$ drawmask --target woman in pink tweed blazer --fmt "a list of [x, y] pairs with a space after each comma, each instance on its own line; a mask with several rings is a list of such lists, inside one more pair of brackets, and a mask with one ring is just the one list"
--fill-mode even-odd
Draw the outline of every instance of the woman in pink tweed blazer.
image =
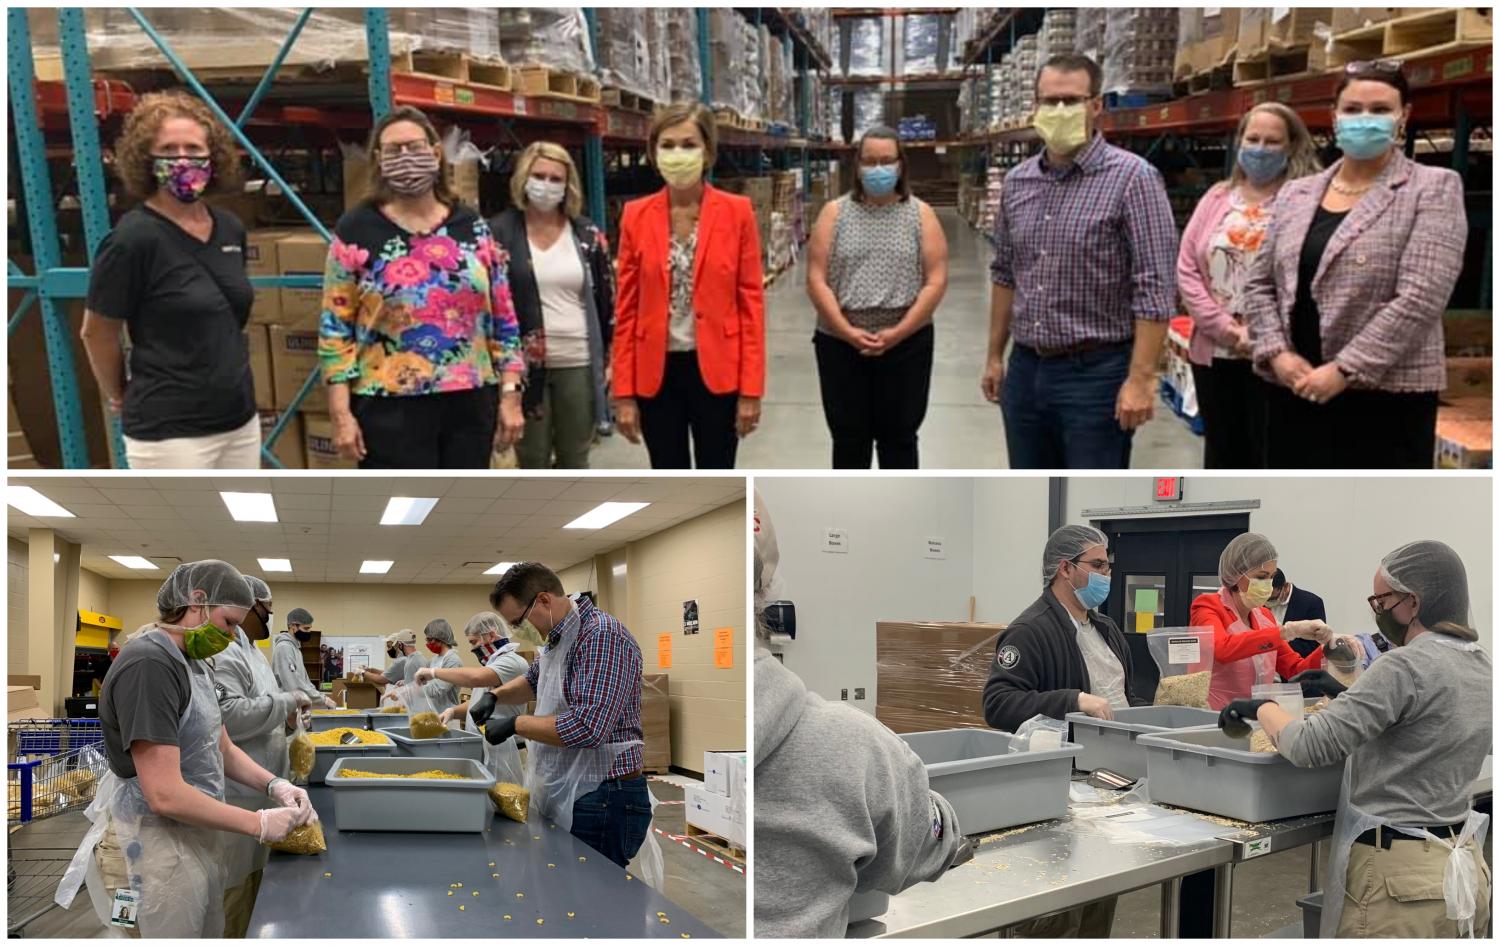
[[1420, 165], [1403, 156], [1400, 142], [1410, 113], [1408, 85], [1397, 63], [1351, 63], [1340, 85], [1335, 102], [1335, 132], [1344, 157], [1324, 173], [1285, 184], [1277, 199], [1277, 220], [1244, 285], [1242, 310], [1249, 324], [1257, 373], [1270, 383], [1267, 463], [1274, 468], [1429, 469], [1433, 466], [1438, 395], [1446, 383], [1442, 319], [1461, 267], [1467, 231], [1461, 180], [1454, 171]]

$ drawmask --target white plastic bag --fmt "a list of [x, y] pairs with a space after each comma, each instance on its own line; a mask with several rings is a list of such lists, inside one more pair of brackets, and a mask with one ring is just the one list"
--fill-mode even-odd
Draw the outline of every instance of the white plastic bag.
[[1066, 722], [1041, 715], [1037, 715], [1023, 723], [1012, 736], [1009, 748], [1010, 753], [1033, 751], [1041, 751], [1060, 748], [1067, 740], [1069, 728]]

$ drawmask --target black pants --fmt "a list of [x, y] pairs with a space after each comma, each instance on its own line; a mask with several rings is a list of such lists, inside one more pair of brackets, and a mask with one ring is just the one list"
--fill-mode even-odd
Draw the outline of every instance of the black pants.
[[1403, 393], [1349, 389], [1324, 405], [1312, 404], [1279, 385], [1267, 385], [1267, 461], [1271, 469], [1431, 469], [1435, 466], [1437, 392]]
[[354, 396], [351, 409], [361, 429], [367, 453], [360, 469], [489, 469], [498, 419], [499, 389], [495, 384], [468, 391], [412, 396]]
[[832, 466], [837, 469], [869, 469], [873, 456], [878, 454], [880, 469], [916, 469], [919, 465], [918, 432], [927, 411], [934, 356], [934, 328], [929, 324], [883, 355], [868, 357], [840, 338], [820, 332], [813, 337], [825, 418], [833, 440]]
[[1251, 361], [1215, 358], [1210, 366], [1193, 365], [1192, 370], [1200, 414], [1204, 422], [1205, 440], [1204, 465], [1206, 469], [1255, 469], [1264, 467], [1265, 396], [1263, 383], [1255, 376]]
[[653, 469], [730, 469], [734, 468], [738, 442], [736, 423], [738, 395], [734, 393], [721, 395], [712, 393], [704, 384], [696, 352], [668, 352], [662, 388], [655, 397], [638, 399], [641, 426]]

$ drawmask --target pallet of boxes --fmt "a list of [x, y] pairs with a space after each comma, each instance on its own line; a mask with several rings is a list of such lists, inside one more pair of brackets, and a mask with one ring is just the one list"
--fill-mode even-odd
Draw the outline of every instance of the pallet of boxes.
[[747, 754], [742, 751], [705, 751], [704, 756], [704, 782], [702, 787], [691, 786], [684, 790], [686, 837], [728, 856], [744, 861], [747, 851]]
[[1450, 310], [1444, 318], [1444, 336], [1446, 351], [1447, 384], [1441, 396], [1438, 414], [1435, 466], [1447, 469], [1489, 469], [1493, 467], [1492, 448], [1493, 382], [1492, 329], [1488, 312], [1480, 310]]
[[987, 726], [981, 710], [982, 698], [997, 644], [1006, 625], [950, 622], [888, 622], [876, 624], [877, 689], [876, 718], [897, 734]]
[[643, 773], [660, 775], [669, 772], [672, 762], [671, 731], [671, 714], [669, 688], [669, 674], [644, 674], [642, 680], [641, 703], [641, 721], [644, 745], [643, 756]]

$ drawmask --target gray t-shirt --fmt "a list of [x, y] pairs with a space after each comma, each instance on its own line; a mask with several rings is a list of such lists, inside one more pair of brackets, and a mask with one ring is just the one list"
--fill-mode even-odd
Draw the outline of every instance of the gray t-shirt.
[[137, 740], [166, 745], [179, 745], [179, 726], [191, 700], [191, 683], [185, 665], [148, 641], [138, 639], [125, 645], [106, 675], [99, 701], [99, 713], [106, 757], [111, 770], [120, 778], [134, 778], [137, 773], [128, 747]]

